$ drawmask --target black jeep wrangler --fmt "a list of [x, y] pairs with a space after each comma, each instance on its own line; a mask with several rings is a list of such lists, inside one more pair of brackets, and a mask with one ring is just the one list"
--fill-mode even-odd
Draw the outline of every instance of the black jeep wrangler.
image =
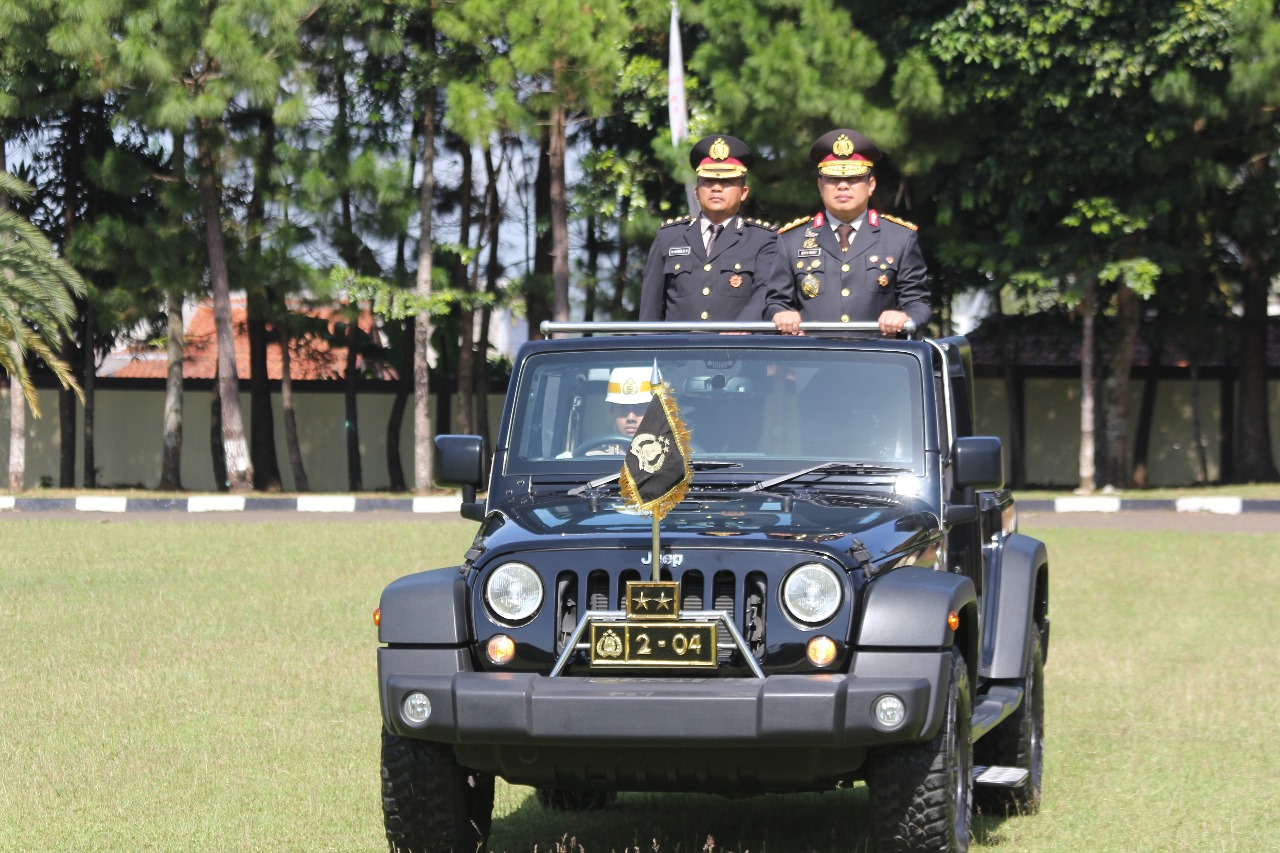
[[[518, 355], [492, 459], [477, 436], [439, 436], [438, 478], [464, 487], [463, 515], [481, 524], [460, 566], [407, 575], [381, 594], [378, 660], [383, 724], [382, 779], [386, 834], [394, 850], [473, 850], [490, 832], [494, 777], [535, 787], [540, 802], [554, 808], [600, 808], [619, 791], [701, 791], [734, 795], [825, 790], [861, 781], [868, 785], [873, 842], [878, 851], [966, 850], [974, 807], [1031, 812], [1039, 804], [1043, 758], [1043, 670], [1049, 642], [1047, 553], [1043, 543], [1018, 533], [1013, 497], [1004, 487], [1000, 440], [974, 435], [971, 352], [965, 339], [895, 340], [836, 333], [850, 325], [806, 324], [806, 336], [710, 334], [715, 331], [764, 331], [768, 324], [560, 324], [545, 331], [596, 334], [527, 343]], [[611, 370], [656, 363], [692, 436], [691, 488], [658, 526], [621, 500], [617, 476], [631, 438], [618, 435], [606, 401]]]

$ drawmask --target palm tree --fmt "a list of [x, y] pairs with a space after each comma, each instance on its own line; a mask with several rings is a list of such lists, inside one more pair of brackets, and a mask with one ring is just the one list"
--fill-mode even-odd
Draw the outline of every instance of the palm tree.
[[9, 487], [15, 490], [23, 488], [25, 460], [25, 413], [16, 392], [20, 388], [34, 415], [40, 417], [37, 394], [27, 363], [28, 355], [34, 355], [45, 363], [65, 388], [72, 389], [83, 398], [69, 367], [56, 354], [61, 335], [70, 333], [75, 311], [73, 297], [84, 293], [84, 282], [70, 264], [55, 255], [51, 244], [34, 225], [8, 208], [10, 197], [29, 198], [33, 188], [0, 168], [0, 368], [10, 377], [11, 399]]

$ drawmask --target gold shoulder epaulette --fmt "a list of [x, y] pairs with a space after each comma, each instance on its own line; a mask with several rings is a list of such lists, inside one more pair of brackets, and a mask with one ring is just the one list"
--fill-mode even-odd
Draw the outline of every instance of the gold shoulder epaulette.
[[775, 226], [771, 223], [763, 220], [759, 220], [751, 218], [746, 218], [744, 221], [753, 226], [770, 230], [774, 230]]
[[813, 218], [809, 215], [805, 215], [778, 228], [777, 233], [781, 234], [811, 220]]
[[919, 227], [915, 224], [911, 222], [892, 215], [884, 214], [880, 214], [880, 218], [894, 223], [914, 231], [918, 231]]
[[676, 225], [683, 225], [692, 221], [693, 217], [687, 215], [669, 219], [663, 222], [660, 228], [664, 228]]

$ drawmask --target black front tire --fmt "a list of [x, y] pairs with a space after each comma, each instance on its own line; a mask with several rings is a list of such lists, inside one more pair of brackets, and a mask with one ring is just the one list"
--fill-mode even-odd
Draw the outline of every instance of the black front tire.
[[877, 853], [923, 853], [928, 850], [949, 853], [966, 853], [970, 846], [973, 797], [973, 748], [971, 736], [972, 700], [966, 663], [958, 650], [951, 649], [951, 674], [944, 719], [936, 735], [928, 742], [885, 747], [868, 757], [867, 775], [873, 844]]
[[549, 788], [538, 788], [535, 793], [538, 801], [542, 806], [553, 810], [574, 812], [581, 811], [594, 811], [606, 808], [616, 802], [617, 794], [612, 791], [578, 791]]
[[393, 735], [384, 730], [382, 734], [381, 771], [385, 831], [390, 850], [396, 853], [473, 853], [487, 840], [491, 827], [494, 791], [494, 776], [472, 771], [458, 764], [452, 746]]
[[1027, 782], [1019, 788], [979, 788], [977, 792], [979, 810], [989, 814], [1034, 814], [1040, 807], [1043, 771], [1044, 707], [1044, 661], [1040, 630], [1033, 626], [1024, 672], [1022, 702], [1018, 709], [975, 745], [975, 760], [981, 766], [1012, 766], [1027, 769], [1029, 773]]

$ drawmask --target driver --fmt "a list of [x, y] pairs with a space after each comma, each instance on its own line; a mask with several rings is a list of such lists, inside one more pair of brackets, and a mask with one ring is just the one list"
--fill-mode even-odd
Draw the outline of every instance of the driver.
[[[588, 456], [601, 455], [623, 456], [627, 451], [631, 440], [637, 431], [648, 405], [653, 398], [651, 382], [652, 367], [616, 367], [611, 370], [607, 385], [605, 398], [613, 428], [611, 434], [583, 441], [582, 445], [591, 447], [583, 452], [581, 445], [578, 452]], [[568, 451], [560, 456], [573, 455]]]

